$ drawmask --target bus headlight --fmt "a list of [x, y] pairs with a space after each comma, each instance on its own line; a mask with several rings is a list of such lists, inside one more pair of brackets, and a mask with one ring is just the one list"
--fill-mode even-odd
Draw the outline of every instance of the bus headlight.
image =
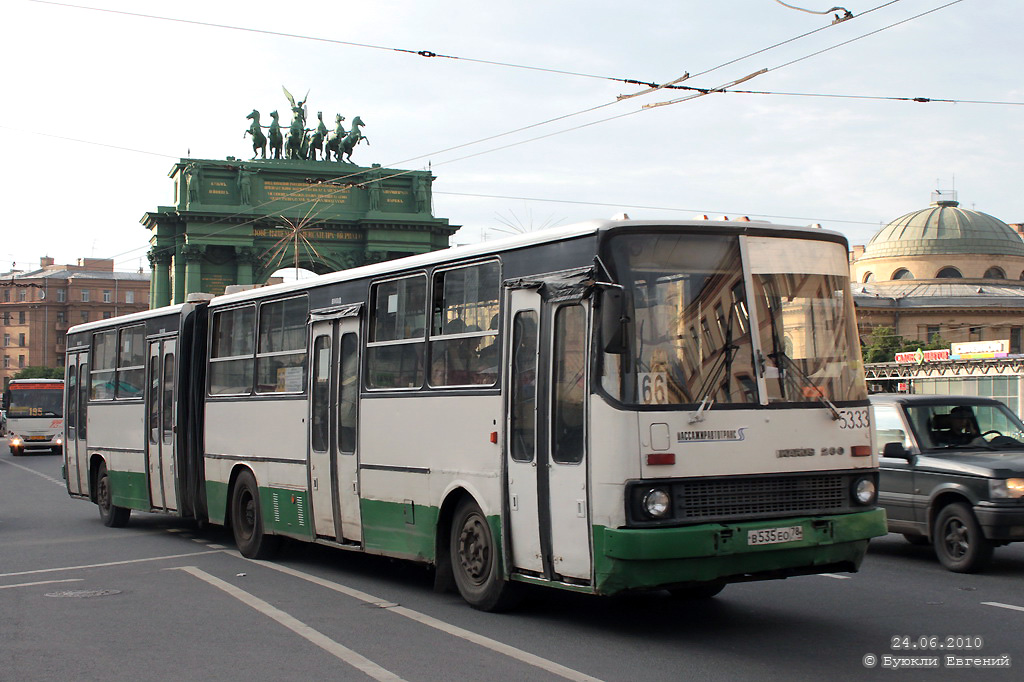
[[669, 494], [663, 488], [653, 488], [644, 495], [642, 501], [642, 506], [647, 515], [653, 518], [663, 518], [667, 516], [670, 510], [671, 504], [671, 499]]
[[59, 446], [63, 445], [63, 438], [61, 435], [57, 435], [54, 439], [53, 441], [54, 445]]
[[990, 480], [989, 483], [991, 497], [999, 499], [1012, 499], [1024, 497], [1024, 478], [1011, 478], [1003, 480]]
[[869, 505], [875, 502], [876, 496], [876, 486], [872, 478], [865, 477], [856, 480], [853, 487], [853, 495], [856, 502], [862, 505]]
[[19, 447], [22, 445], [22, 441], [20, 437], [16, 436], [12, 436], [9, 441], [9, 445], [12, 447]]

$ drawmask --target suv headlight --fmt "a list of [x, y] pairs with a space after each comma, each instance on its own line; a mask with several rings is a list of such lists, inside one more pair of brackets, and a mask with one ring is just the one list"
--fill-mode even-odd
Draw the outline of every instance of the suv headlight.
[[1016, 499], [1024, 497], [1024, 478], [1008, 478], [1010, 479], [989, 480], [990, 494], [993, 499]]

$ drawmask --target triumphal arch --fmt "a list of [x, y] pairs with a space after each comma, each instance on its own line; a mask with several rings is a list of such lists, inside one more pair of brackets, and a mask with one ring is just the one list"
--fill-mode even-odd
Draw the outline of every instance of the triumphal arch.
[[151, 307], [183, 302], [189, 292], [220, 294], [230, 284], [264, 284], [276, 269], [299, 267], [320, 274], [444, 248], [458, 227], [432, 215], [432, 172], [382, 168], [377, 163], [365, 168], [350, 161], [359, 142], [368, 142], [361, 129], [366, 125], [357, 115], [347, 131], [343, 115], [334, 115], [335, 130], [327, 130], [320, 112], [317, 127], [306, 128], [305, 102], [297, 102], [285, 90], [292, 108], [292, 123], [287, 131], [278, 125], [278, 112], [271, 112], [271, 126], [262, 126], [258, 110], [248, 116], [255, 159], [245, 160], [228, 157], [224, 160], [184, 158], [175, 163], [168, 174], [174, 184], [174, 204], [146, 213], [141, 221], [151, 232], [149, 258], [152, 268]]

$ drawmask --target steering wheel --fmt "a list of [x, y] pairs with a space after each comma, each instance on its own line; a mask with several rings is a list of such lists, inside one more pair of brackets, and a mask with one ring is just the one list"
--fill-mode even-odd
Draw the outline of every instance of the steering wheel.
[[991, 434], [995, 434], [998, 436], [1003, 436], [1003, 434], [999, 431], [995, 429], [993, 429], [982, 433], [981, 436], [982, 438]]

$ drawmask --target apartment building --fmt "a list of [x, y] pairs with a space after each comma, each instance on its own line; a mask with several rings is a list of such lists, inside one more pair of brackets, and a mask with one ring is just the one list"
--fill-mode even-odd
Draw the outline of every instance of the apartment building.
[[5, 389], [12, 377], [25, 367], [34, 366], [58, 367], [63, 365], [66, 330], [72, 325], [145, 310], [149, 307], [150, 274], [142, 272], [117, 272], [111, 259], [80, 258], [77, 265], [56, 265], [53, 258], [43, 257], [37, 269], [11, 271], [0, 275], [0, 378]]

